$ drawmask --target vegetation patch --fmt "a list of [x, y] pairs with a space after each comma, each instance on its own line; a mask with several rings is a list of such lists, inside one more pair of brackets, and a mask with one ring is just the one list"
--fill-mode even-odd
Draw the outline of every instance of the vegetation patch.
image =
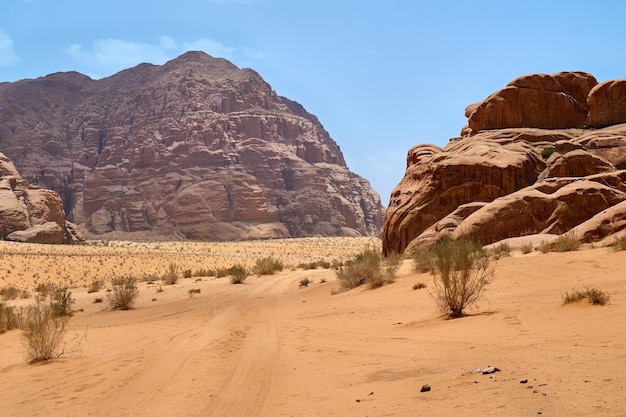
[[354, 259], [348, 261], [336, 271], [338, 281], [342, 290], [348, 290], [359, 286], [365, 284], [371, 289], [377, 288], [394, 281], [396, 273], [401, 261], [401, 255], [398, 255], [384, 259], [380, 250], [375, 249], [371, 247], [366, 247], [363, 251], [355, 256]]
[[562, 298], [563, 305], [578, 302], [584, 299], [587, 299], [589, 303], [596, 305], [607, 305], [610, 301], [610, 295], [607, 293], [594, 287], [587, 287], [583, 290], [577, 290], [575, 289], [570, 292], [565, 293]]
[[139, 294], [136, 277], [125, 276], [124, 277], [114, 278], [112, 282], [112, 291], [107, 294], [109, 305], [112, 309], [127, 310], [132, 309]]
[[253, 273], [259, 276], [266, 275], [272, 275], [276, 272], [281, 272], [284, 268], [283, 262], [277, 259], [270, 256], [258, 259], [257, 259], [253, 268]]

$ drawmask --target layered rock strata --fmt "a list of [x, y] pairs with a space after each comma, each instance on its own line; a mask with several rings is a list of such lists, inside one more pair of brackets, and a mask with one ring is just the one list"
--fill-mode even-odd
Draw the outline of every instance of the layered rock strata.
[[411, 244], [431, 243], [445, 234], [478, 239], [486, 245], [506, 238], [548, 233], [558, 235], [571, 232], [583, 242], [597, 241], [624, 230], [626, 213], [626, 80], [613, 80], [598, 84], [591, 74], [579, 72], [563, 72], [551, 75], [537, 74], [520, 77], [482, 102], [467, 107], [468, 126], [463, 128], [461, 137], [454, 138], [442, 149], [433, 145], [418, 145], [408, 151], [405, 176], [393, 191], [385, 219], [383, 243], [385, 253], [402, 252]]

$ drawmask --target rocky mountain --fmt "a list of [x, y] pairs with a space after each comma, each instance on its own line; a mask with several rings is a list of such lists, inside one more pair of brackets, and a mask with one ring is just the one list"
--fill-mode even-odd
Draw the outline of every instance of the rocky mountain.
[[30, 184], [23, 179], [9, 158], [0, 152], [0, 239], [22, 242], [43, 243], [66, 243], [82, 240], [82, 236], [77, 233], [73, 225], [65, 220], [65, 214], [60, 196], [54, 191]]
[[581, 72], [563, 72], [551, 75], [536, 74], [519, 77], [481, 102], [467, 107], [468, 125], [442, 149], [433, 145], [418, 145], [408, 151], [405, 176], [392, 192], [384, 223], [383, 244], [385, 253], [402, 252], [410, 245], [432, 242], [444, 234], [454, 237], [473, 237], [487, 245], [508, 238], [540, 234], [560, 235], [570, 233], [584, 243], [598, 241], [626, 229], [626, 80], [613, 80], [600, 83], [590, 74]]
[[0, 150], [10, 158], [27, 181], [56, 191], [60, 194], [69, 220], [85, 226], [91, 233], [149, 231], [193, 239], [230, 239], [296, 237], [314, 235], [375, 235], [382, 228], [383, 212], [379, 197], [366, 180], [348, 170], [340, 149], [317, 119], [296, 102], [277, 95], [257, 73], [250, 69], [240, 69], [224, 59], [217, 59], [200, 52], [189, 52], [161, 66], [142, 64], [98, 81], [77, 73], [58, 73], [40, 78], [0, 84]]

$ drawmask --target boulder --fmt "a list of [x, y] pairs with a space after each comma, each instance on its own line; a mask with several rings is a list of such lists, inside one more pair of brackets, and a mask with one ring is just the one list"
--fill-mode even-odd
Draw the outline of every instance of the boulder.
[[586, 122], [586, 125], [590, 127], [602, 127], [624, 123], [626, 123], [626, 79], [611, 80], [598, 84], [589, 92], [587, 100], [589, 111]]

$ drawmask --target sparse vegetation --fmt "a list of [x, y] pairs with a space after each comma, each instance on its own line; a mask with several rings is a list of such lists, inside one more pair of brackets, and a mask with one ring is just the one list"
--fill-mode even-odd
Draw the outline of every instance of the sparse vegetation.
[[284, 268], [282, 261], [270, 256], [258, 259], [257, 259], [253, 268], [253, 273], [259, 276], [266, 275], [271, 275], [278, 271], [282, 271]]
[[87, 291], [87, 293], [94, 293], [100, 291], [104, 286], [104, 281], [100, 279], [96, 279], [94, 278], [89, 285]]
[[523, 254], [527, 254], [532, 252], [534, 248], [533, 247], [532, 243], [529, 243], [522, 245], [520, 249], [522, 253]]
[[503, 242], [493, 247], [490, 252], [493, 259], [497, 260], [501, 258], [506, 256], [510, 256], [511, 249], [509, 244]]
[[128, 276], [113, 279], [112, 284], [112, 290], [107, 296], [109, 304], [112, 309], [128, 310], [133, 308], [135, 301], [139, 294], [136, 278]]
[[393, 258], [389, 260], [384, 260], [380, 251], [371, 247], [366, 247], [362, 252], [356, 255], [354, 259], [348, 261], [336, 271], [338, 281], [343, 290], [348, 290], [367, 283], [370, 289], [378, 288], [395, 280], [395, 273], [399, 265], [398, 258]]
[[299, 288], [301, 288], [308, 287], [311, 282], [309, 279], [310, 278], [304, 278], [300, 280], [299, 284]]
[[547, 159], [551, 156], [554, 151], [554, 147], [550, 146], [547, 147], [546, 147], [541, 151], [541, 155], [543, 159]]
[[574, 235], [570, 233], [566, 233], [559, 236], [555, 242], [551, 243], [541, 243], [540, 249], [542, 253], [553, 252], [561, 252], [576, 251], [580, 246], [580, 241], [574, 237]]
[[12, 300], [13, 300], [19, 297], [21, 293], [20, 289], [16, 287], [11, 285], [12, 286], [7, 286], [0, 289], [0, 297], [3, 301]]
[[421, 289], [426, 288], [426, 284], [422, 282], [421, 282], [414, 284], [412, 288], [414, 289], [412, 290], [417, 290]]
[[54, 314], [61, 317], [66, 316], [73, 316], [72, 306], [75, 301], [72, 297], [71, 291], [66, 287], [55, 286], [50, 293], [50, 305], [52, 309]]
[[447, 237], [442, 239], [434, 246], [433, 269], [435, 292], [434, 296], [442, 312], [451, 318], [462, 317], [466, 309], [477, 302], [481, 297], [487, 286], [491, 281], [494, 273], [488, 254], [481, 245], [473, 241], [461, 240], [454, 241]]
[[249, 274], [248, 270], [240, 264], [236, 264], [226, 270], [229, 277], [230, 275], [230, 282], [233, 284], [241, 284], [245, 281]]
[[194, 298], [192, 297], [196, 294], [200, 294], [201, 293], [201, 289], [197, 288], [191, 288], [193, 289], [189, 289], [188, 292], [189, 298]]
[[411, 248], [411, 258], [413, 262], [413, 271], [419, 273], [423, 273], [432, 271], [432, 262], [433, 256], [432, 247], [425, 245], [419, 245]]
[[306, 270], [311, 270], [319, 268], [328, 269], [332, 268], [331, 267], [331, 263], [327, 261], [321, 260], [305, 263], [301, 263], [296, 267], [298, 268]]
[[183, 278], [191, 278], [192, 276], [192, 270], [190, 269], [186, 269], [184, 270], [183, 271]]
[[0, 334], [5, 332], [19, 327], [19, 317], [14, 306], [8, 306], [4, 303], [0, 302]]
[[575, 289], [570, 292], [565, 293], [562, 298], [563, 305], [564, 305], [580, 301], [584, 299], [587, 299], [589, 303], [596, 305], [605, 305], [610, 302], [610, 298], [609, 294], [605, 292], [594, 287], [587, 287], [583, 290], [577, 290]]
[[47, 361], [55, 357], [61, 356], [63, 352], [62, 347], [63, 342], [69, 317], [65, 315], [58, 315], [55, 307], [41, 298], [37, 296], [35, 304], [28, 305], [23, 310], [23, 345], [26, 352], [27, 360], [32, 363], [42, 361]]
[[626, 250], [626, 235], [624, 235], [619, 238], [616, 238], [613, 246], [616, 251], [619, 251]]
[[179, 266], [174, 263], [170, 263], [168, 267], [168, 269], [164, 275], [163, 274], [162, 280], [165, 285], [172, 285], [176, 284], [179, 278]]

